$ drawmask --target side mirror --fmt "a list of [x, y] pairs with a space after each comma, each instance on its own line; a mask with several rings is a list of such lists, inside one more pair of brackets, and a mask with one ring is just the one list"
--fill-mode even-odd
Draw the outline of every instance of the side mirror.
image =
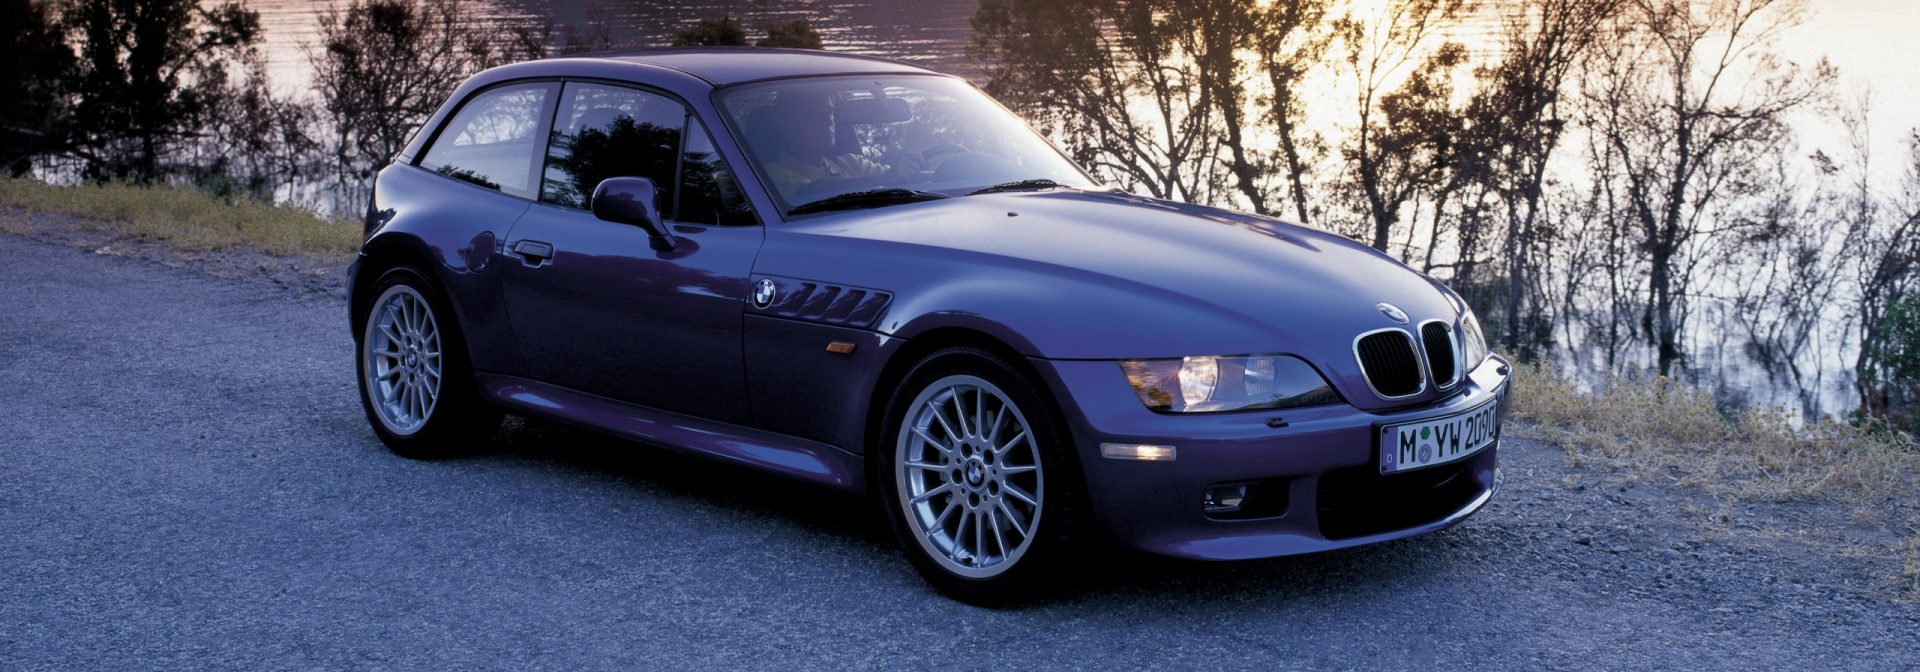
[[657, 189], [650, 179], [638, 177], [615, 177], [604, 180], [596, 187], [590, 202], [592, 212], [598, 219], [641, 227], [648, 233], [652, 250], [667, 251], [674, 248], [677, 241], [662, 221], [657, 210]]

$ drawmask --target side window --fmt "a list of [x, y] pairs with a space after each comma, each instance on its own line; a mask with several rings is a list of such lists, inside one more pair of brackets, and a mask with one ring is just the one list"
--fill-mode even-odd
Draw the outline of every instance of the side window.
[[694, 224], [729, 226], [753, 225], [756, 221], [731, 169], [714, 147], [709, 134], [698, 120], [691, 118], [682, 158], [679, 209], [674, 220]]
[[551, 84], [529, 84], [504, 87], [484, 92], [468, 101], [448, 122], [420, 161], [421, 166], [438, 173], [513, 195], [531, 198], [534, 192], [532, 174], [537, 151], [537, 130]]
[[590, 83], [568, 83], [564, 87], [547, 152], [547, 159], [540, 200], [560, 206], [585, 209], [596, 186], [610, 177], [645, 177], [653, 181], [658, 191], [658, 208], [661, 213], [673, 213], [676, 175], [686, 109], [673, 99], [628, 88]]

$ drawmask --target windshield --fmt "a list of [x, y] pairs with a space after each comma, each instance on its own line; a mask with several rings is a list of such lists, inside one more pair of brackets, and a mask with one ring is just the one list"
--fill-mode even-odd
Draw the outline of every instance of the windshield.
[[1018, 181], [1037, 189], [1053, 186], [1092, 188], [1097, 184], [1012, 114], [963, 81], [943, 76], [838, 77], [779, 80], [727, 90], [720, 100], [756, 168], [786, 212], [821, 210], [820, 204], [860, 200], [872, 207], [890, 195], [905, 195], [897, 203], [969, 193]]

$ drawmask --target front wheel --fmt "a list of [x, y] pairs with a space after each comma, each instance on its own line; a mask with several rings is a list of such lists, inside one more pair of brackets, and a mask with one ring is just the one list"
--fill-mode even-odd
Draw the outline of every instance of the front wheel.
[[971, 604], [998, 605], [1031, 600], [1058, 588], [1071, 571], [1086, 531], [1078, 465], [1067, 436], [1038, 383], [1006, 359], [990, 351], [963, 347], [940, 351], [922, 360], [904, 379], [890, 404], [880, 476], [885, 507], [894, 529], [916, 570], [944, 593]]

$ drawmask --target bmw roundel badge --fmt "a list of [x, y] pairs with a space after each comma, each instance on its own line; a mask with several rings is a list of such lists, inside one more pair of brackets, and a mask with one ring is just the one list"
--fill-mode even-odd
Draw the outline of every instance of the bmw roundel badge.
[[1383, 315], [1395, 322], [1402, 324], [1406, 324], [1410, 321], [1408, 316], [1402, 309], [1392, 304], [1383, 302], [1376, 305], [1378, 309]]
[[763, 278], [757, 284], [752, 294], [751, 299], [754, 307], [764, 309], [771, 305], [776, 295], [776, 283], [770, 279]]

